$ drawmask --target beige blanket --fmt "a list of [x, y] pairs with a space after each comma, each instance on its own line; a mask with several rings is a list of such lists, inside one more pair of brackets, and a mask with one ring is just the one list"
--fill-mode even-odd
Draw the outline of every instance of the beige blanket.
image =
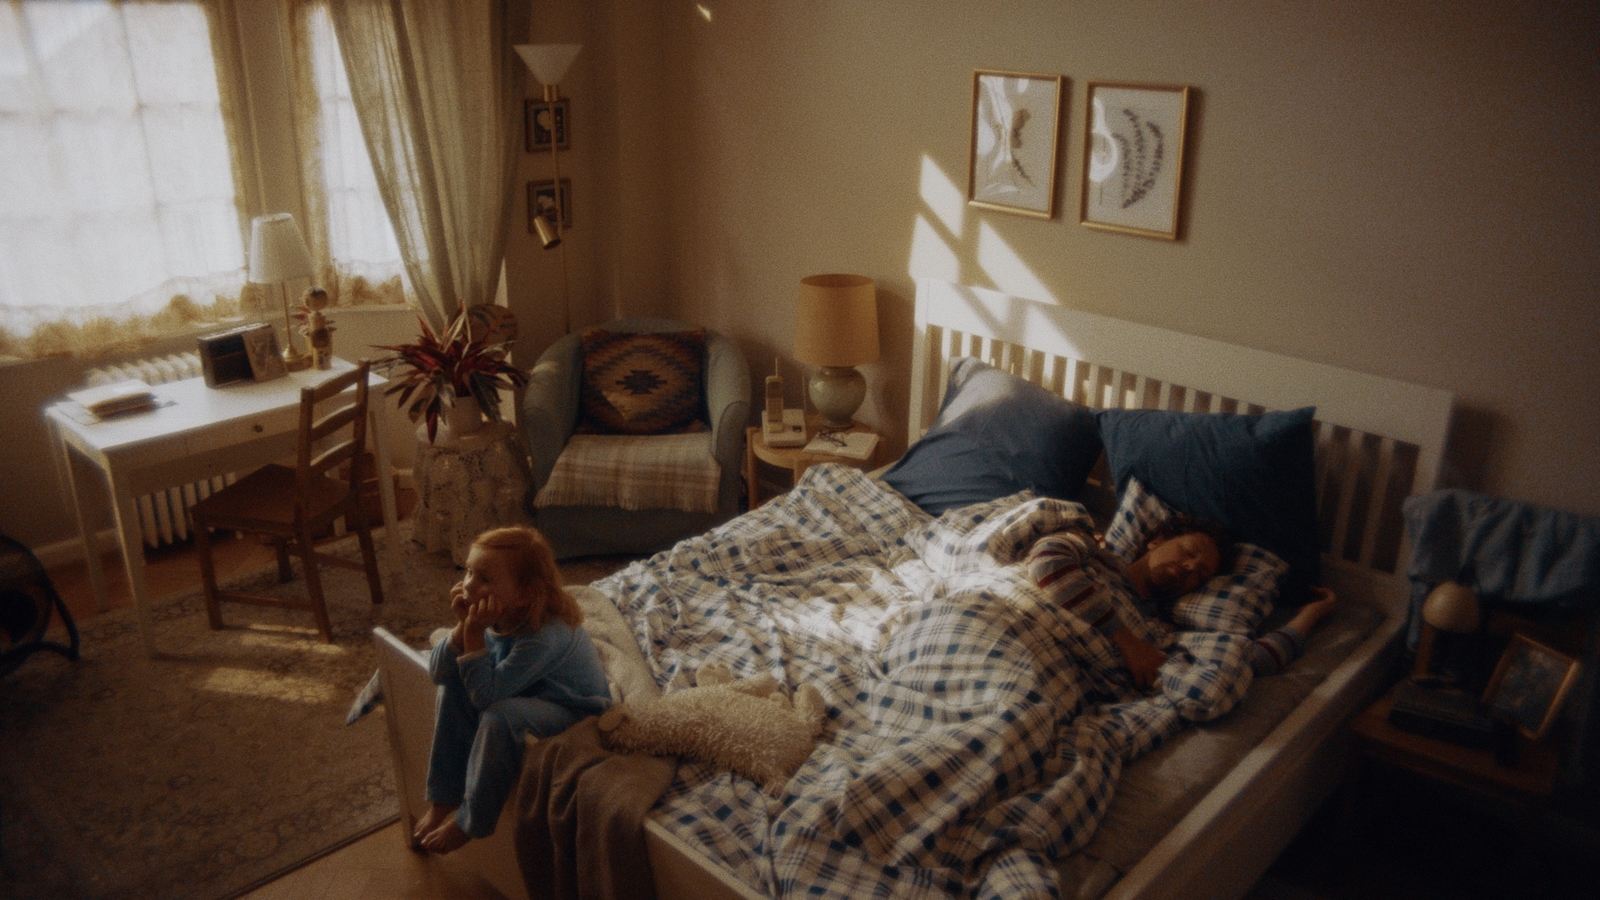
[[678, 758], [613, 753], [601, 747], [596, 717], [589, 717], [556, 737], [530, 742], [524, 760], [517, 798], [516, 842], [518, 861], [529, 896], [557, 899], [626, 900], [655, 897], [642, 829], [645, 816], [673, 780]]

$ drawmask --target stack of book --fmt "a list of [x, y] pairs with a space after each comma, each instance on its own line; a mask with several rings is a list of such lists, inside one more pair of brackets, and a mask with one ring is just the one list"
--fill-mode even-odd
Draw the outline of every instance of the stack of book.
[[68, 393], [68, 397], [93, 416], [102, 419], [122, 414], [153, 408], [156, 404], [156, 397], [147, 383], [138, 379], [128, 379]]

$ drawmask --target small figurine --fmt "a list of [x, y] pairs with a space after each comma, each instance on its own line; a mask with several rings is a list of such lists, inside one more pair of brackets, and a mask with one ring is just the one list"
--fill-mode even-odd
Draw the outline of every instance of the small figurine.
[[330, 301], [328, 293], [320, 287], [312, 287], [305, 292], [302, 299], [302, 308], [305, 323], [302, 328], [302, 333], [307, 337], [316, 367], [322, 369], [332, 368], [331, 332], [335, 330], [322, 311]]

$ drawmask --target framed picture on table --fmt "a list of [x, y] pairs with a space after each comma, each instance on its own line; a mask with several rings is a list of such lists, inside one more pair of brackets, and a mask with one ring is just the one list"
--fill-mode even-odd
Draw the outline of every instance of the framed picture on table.
[[553, 112], [550, 104], [541, 99], [525, 99], [525, 145], [528, 152], [551, 152], [552, 133], [558, 150], [569, 150], [569, 101], [565, 98], [557, 100]]
[[1521, 635], [1514, 635], [1498, 664], [1485, 690], [1483, 701], [1490, 714], [1513, 723], [1521, 734], [1532, 740], [1542, 739], [1557, 719], [1563, 702], [1577, 681], [1580, 666], [1576, 660]]
[[1177, 239], [1189, 87], [1101, 82], [1090, 82], [1087, 87], [1086, 116], [1079, 223], [1089, 227], [1173, 240]]
[[1059, 76], [998, 71], [977, 70], [973, 72], [968, 198], [969, 205], [1041, 218], [1052, 218], [1055, 214], [1055, 184], [1063, 78]]

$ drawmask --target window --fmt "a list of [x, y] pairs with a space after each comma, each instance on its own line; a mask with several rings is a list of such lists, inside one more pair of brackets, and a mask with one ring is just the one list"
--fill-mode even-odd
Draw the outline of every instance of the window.
[[[303, 222], [317, 257], [332, 260], [323, 277], [332, 293], [392, 302], [402, 299], [400, 256], [366, 155], [326, 8], [283, 0], [278, 15], [238, 22], [212, 20], [199, 2], [25, 2], [0, 5], [0, 252], [0, 356], [98, 355], [181, 329], [240, 315], [242, 293], [249, 313], [252, 294], [244, 288], [249, 203], [241, 201], [240, 181], [260, 194], [258, 213], [294, 208], [275, 199], [258, 172], [298, 172], [288, 192], [317, 223]], [[290, 8], [310, 14], [292, 18], [311, 59], [309, 78], [287, 62], [293, 54], [245, 54], [243, 85], [290, 84], [318, 139], [301, 146], [257, 140], [247, 147], [231, 146], [228, 137], [284, 131], [280, 122], [243, 121], [244, 111], [266, 116], [274, 105], [247, 100], [230, 110], [218, 73], [228, 66], [213, 53], [219, 31], [237, 27], [236, 45], [260, 47], [264, 22], [288, 22]], [[288, 71], [262, 73], [262, 65], [277, 65]]]

